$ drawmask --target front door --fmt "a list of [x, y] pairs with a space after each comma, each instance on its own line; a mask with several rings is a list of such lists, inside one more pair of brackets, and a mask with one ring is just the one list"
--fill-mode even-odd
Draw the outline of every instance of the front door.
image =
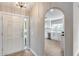
[[23, 34], [23, 23], [24, 19], [23, 21], [24, 18], [19, 16], [9, 15], [4, 15], [3, 18], [3, 55], [6, 55], [20, 51], [22, 51], [24, 49], [24, 45]]

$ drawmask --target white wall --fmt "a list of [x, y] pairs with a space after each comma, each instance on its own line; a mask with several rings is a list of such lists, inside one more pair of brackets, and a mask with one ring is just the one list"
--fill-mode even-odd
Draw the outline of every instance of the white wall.
[[2, 27], [3, 29], [2, 24], [2, 16], [0, 14], [0, 57], [2, 54]]
[[[30, 22], [31, 20], [30, 24], [31, 28], [30, 26], [30, 36], [31, 34], [30, 38], [31, 36], [30, 40], [31, 38], [31, 42], [30, 46], [31, 44], [31, 49], [38, 55], [43, 55], [43, 53], [44, 47], [43, 49], [44, 45], [43, 46], [44, 40], [43, 41], [44, 37], [43, 29], [44, 31], [43, 26], [43, 21], [38, 14], [38, 7], [39, 7], [37, 3], [32, 10], [31, 15], [31, 17]], [[41, 6], [41, 8], [42, 8], [42, 7]], [[40, 11], [41, 11], [41, 10], [40, 9]], [[41, 43], [42, 43], [42, 44], [41, 45]]]
[[38, 55], [43, 55], [44, 53], [44, 17], [48, 9], [55, 7], [58, 8], [63, 11], [63, 12], [65, 16], [65, 54], [66, 56], [70, 56], [73, 55], [73, 4], [69, 2], [64, 3], [66, 2], [52, 2], [50, 3], [36, 3], [36, 4], [32, 10], [30, 14], [31, 16], [31, 20], [30, 18], [31, 23], [30, 27], [31, 25], [30, 29], [31, 28], [30, 34], [31, 32], [30, 36], [31, 34], [31, 39], [30, 37], [31, 41], [31, 49]]
[[73, 22], [73, 53], [75, 56], [78, 52], [79, 54], [79, 3], [74, 3], [73, 8], [74, 14], [73, 12], [74, 17]]

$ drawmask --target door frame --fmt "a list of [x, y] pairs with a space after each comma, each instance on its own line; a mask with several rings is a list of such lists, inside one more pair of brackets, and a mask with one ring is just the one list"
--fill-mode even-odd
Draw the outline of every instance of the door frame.
[[[64, 57], [65, 55], [65, 30], [66, 32], [65, 27], [65, 16], [64, 12], [61, 8], [55, 7], [51, 7], [47, 9], [44, 13], [43, 18], [43, 20], [44, 24], [43, 22], [44, 26], [43, 25], [44, 33], [44, 50], [45, 48], [45, 16], [47, 12], [51, 9], [57, 9], [63, 13], [64, 17], [64, 22], [63, 20], [64, 24]], [[45, 50], [44, 53], [45, 55]]]

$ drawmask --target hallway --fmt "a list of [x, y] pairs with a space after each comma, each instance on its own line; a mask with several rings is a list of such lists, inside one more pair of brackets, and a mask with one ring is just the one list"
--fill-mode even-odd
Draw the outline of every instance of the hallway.
[[[72, 56], [73, 54], [73, 21], [72, 23], [73, 17], [73, 3], [71, 2], [65, 2], [67, 3], [62, 2], [58, 3], [60, 2], [50, 2], [44, 3], [46, 2], [34, 3], [28, 3], [29, 5], [29, 7], [25, 1], [25, 3], [21, 2], [0, 2], [0, 8], [1, 6], [0, 11], [0, 56], [6, 56], [4, 55], [15, 56], [32, 56], [34, 54], [36, 56], [44, 56], [44, 51], [45, 52], [45, 56], [64, 56], [62, 55], [68, 56]], [[65, 47], [66, 47], [63, 53], [63, 49], [60, 46], [61, 43], [55, 40], [47, 40], [47, 38], [45, 42], [45, 35], [44, 37], [45, 31], [45, 25], [44, 27], [45, 23], [45, 19], [47, 19], [47, 24], [46, 29], [47, 27], [47, 33], [50, 32], [52, 32], [51, 39], [54, 38], [52, 39], [56, 38], [53, 36], [58, 36], [60, 38], [59, 34], [61, 34], [62, 30], [57, 28], [61, 28], [62, 25], [59, 23], [63, 23], [59, 21], [55, 21], [55, 20], [59, 20], [64, 19], [64, 21], [65, 27], [64, 25], [65, 31], [64, 30], [65, 35], [65, 38], [63, 39], [67, 39], [63, 42], [65, 42]], [[62, 14], [61, 12], [60, 14], [60, 10], [57, 14], [57, 9], [61, 10], [63, 13], [65, 17], [65, 20]], [[23, 51], [25, 48], [33, 50], [31, 51], [33, 52], [27, 51]], [[51, 10], [49, 11], [50, 15], [49, 14], [46, 18], [45, 15], [48, 10]], [[57, 34], [58, 32], [58, 35], [54, 35], [53, 33]], [[46, 46], [45, 51], [44, 50], [44, 46], [45, 48]], [[28, 7], [25, 6], [27, 5]], [[50, 24], [48, 24], [49, 23], [50, 21]], [[51, 28], [50, 30], [48, 29]], [[22, 51], [20, 52], [17, 51]], [[57, 25], [61, 25], [59, 26]]]

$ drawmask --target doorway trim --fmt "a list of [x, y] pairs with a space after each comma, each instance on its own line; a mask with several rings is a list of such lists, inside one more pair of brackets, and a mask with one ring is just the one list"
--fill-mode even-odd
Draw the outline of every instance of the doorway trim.
[[[44, 29], [45, 26], [45, 16], [47, 12], [51, 9], [57, 9], [63, 13], [64, 17], [64, 57], [65, 55], [65, 14], [63, 10], [61, 8], [57, 7], [52, 7], [48, 8], [44, 13], [43, 16], [43, 21], [44, 23], [43, 23], [44, 35], [44, 49], [45, 47], [45, 27]], [[44, 53], [45, 55], [45, 50]]]

